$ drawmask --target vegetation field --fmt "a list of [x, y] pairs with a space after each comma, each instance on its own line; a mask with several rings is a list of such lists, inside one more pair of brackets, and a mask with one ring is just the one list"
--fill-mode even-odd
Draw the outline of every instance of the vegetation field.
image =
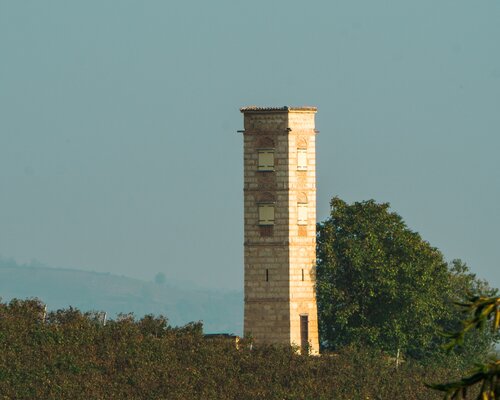
[[406, 362], [396, 367], [395, 360], [380, 352], [357, 348], [347, 347], [335, 354], [328, 354], [318, 357], [297, 355], [292, 348], [276, 347], [251, 347], [248, 341], [242, 340], [237, 347], [233, 341], [220, 339], [208, 340], [203, 336], [201, 324], [189, 324], [180, 328], [171, 328], [164, 317], [146, 316], [139, 320], [125, 314], [104, 324], [99, 314], [85, 313], [72, 308], [46, 314], [42, 303], [36, 300], [13, 300], [9, 303], [0, 303], [0, 399], [272, 399], [439, 399], [440, 394], [424, 387], [424, 383], [450, 380], [457, 375], [452, 370], [437, 366], [424, 366], [414, 362]]

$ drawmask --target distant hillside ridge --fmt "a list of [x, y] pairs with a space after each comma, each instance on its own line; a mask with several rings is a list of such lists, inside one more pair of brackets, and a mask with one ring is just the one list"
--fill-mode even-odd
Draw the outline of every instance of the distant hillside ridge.
[[4, 302], [13, 299], [38, 298], [46, 304], [49, 310], [56, 310], [72, 306], [83, 311], [105, 311], [111, 318], [120, 313], [133, 313], [137, 318], [147, 314], [162, 315], [168, 318], [170, 324], [179, 326], [191, 322], [202, 321], [204, 332], [208, 333], [223, 332], [241, 335], [243, 316], [243, 293], [239, 291], [228, 291], [182, 287], [169, 282], [159, 284], [117, 275], [66, 268], [56, 268], [47, 266], [35, 261], [29, 264], [18, 264], [15, 260], [0, 257], [0, 297]]

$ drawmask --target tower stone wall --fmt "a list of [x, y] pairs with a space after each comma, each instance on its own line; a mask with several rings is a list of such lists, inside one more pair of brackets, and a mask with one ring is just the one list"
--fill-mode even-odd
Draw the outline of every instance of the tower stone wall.
[[315, 107], [290, 107], [274, 108], [246, 107], [241, 109], [244, 116], [244, 233], [245, 292], [244, 334], [252, 336], [255, 343], [296, 344], [303, 350], [307, 344], [311, 353], [318, 353], [317, 309], [315, 293], [316, 211], [315, 159]]

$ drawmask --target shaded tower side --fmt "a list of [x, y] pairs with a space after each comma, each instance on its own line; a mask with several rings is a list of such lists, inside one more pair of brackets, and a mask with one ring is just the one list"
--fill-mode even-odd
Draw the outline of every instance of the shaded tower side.
[[268, 108], [248, 107], [241, 110], [244, 115], [244, 228], [245, 295], [244, 334], [253, 336], [255, 343], [296, 344], [303, 348], [309, 346], [314, 354], [318, 351], [317, 317], [315, 291], [315, 224], [316, 218], [314, 120], [316, 108]]

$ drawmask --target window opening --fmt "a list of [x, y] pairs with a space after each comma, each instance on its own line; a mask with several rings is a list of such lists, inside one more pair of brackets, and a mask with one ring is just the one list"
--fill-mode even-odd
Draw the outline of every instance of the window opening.
[[299, 148], [298, 150], [297, 148], [297, 169], [300, 170], [307, 170], [307, 149], [303, 148]]
[[269, 280], [269, 271], [270, 270], [266, 269], [266, 282], [270, 281]]
[[298, 225], [307, 225], [308, 221], [308, 207], [307, 203], [298, 203], [298, 212], [297, 210], [298, 216]]
[[258, 209], [259, 225], [264, 226], [274, 225], [274, 221], [275, 217], [274, 212], [274, 204], [264, 203], [262, 203], [258, 205]]
[[274, 171], [274, 164], [275, 166], [274, 157], [274, 149], [259, 149], [258, 152], [258, 171]]

